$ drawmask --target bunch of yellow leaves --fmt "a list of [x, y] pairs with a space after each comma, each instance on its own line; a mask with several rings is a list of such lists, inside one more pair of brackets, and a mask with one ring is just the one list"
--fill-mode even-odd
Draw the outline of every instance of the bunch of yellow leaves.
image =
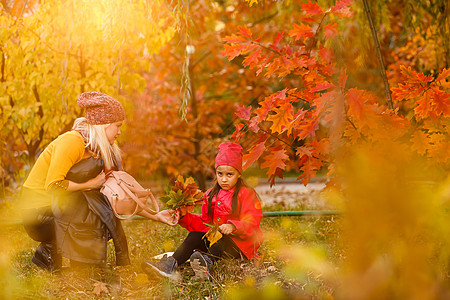
[[195, 205], [203, 204], [203, 197], [204, 193], [200, 190], [192, 177], [189, 177], [185, 179], [180, 175], [179, 175], [173, 186], [166, 188], [166, 195], [159, 199], [166, 205], [167, 209], [178, 209], [182, 215], [188, 212], [193, 212]]

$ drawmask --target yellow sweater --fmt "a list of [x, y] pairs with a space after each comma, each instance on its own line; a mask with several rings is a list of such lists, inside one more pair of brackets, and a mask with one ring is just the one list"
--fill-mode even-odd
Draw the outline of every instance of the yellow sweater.
[[54, 183], [65, 179], [65, 176], [72, 166], [79, 162], [83, 158], [85, 151], [85, 145], [84, 140], [80, 133], [76, 131], [70, 131], [59, 136], [46, 147], [37, 160], [23, 186], [28, 189], [34, 190], [37, 195], [34, 199], [24, 199], [26, 203], [22, 203], [28, 208], [36, 208], [51, 205], [51, 197], [48, 193]]

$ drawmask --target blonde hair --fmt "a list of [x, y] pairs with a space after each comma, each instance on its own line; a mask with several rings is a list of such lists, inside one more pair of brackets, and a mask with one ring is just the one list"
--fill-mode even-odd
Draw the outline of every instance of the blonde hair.
[[89, 124], [85, 117], [80, 117], [75, 120], [74, 124], [72, 129], [78, 131], [82, 134], [84, 138], [86, 143], [85, 148], [90, 150], [96, 154], [101, 156], [104, 162], [106, 169], [110, 169], [114, 166], [118, 166], [121, 160], [121, 156], [119, 147], [115, 144], [110, 144], [106, 135], [105, 129], [111, 124], [93, 125]]

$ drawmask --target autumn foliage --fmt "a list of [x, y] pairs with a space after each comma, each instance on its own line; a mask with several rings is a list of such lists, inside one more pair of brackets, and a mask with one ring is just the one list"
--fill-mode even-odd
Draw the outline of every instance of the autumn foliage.
[[346, 69], [337, 66], [334, 54], [327, 41], [338, 34], [337, 22], [343, 18], [352, 17], [351, 5], [353, 1], [337, 1], [335, 5], [324, 9], [316, 3], [309, 1], [301, 5], [303, 13], [298, 24], [293, 24], [289, 30], [276, 33], [272, 41], [265, 41], [245, 26], [241, 26], [236, 33], [224, 38], [225, 44], [222, 54], [232, 60], [239, 56], [244, 56], [243, 64], [260, 76], [276, 78], [294, 77], [298, 84], [286, 87], [260, 100], [257, 107], [240, 107], [237, 113], [241, 120], [237, 125], [233, 138], [238, 142], [250, 136], [254, 141], [245, 156], [246, 168], [259, 159], [261, 168], [268, 168], [269, 183], [274, 184], [276, 177], [283, 177], [283, 171], [294, 161], [294, 168], [301, 173], [298, 179], [306, 185], [322, 168], [327, 167], [330, 178], [336, 175], [333, 157], [337, 149], [367, 142], [374, 147], [385, 141], [396, 141], [406, 148], [412, 147], [418, 154], [431, 158], [430, 163], [438, 161], [448, 166], [448, 120], [449, 115], [448, 102], [449, 93], [447, 79], [449, 72], [446, 68], [435, 76], [427, 76], [417, 73], [406, 67], [401, 69], [401, 75], [404, 79], [403, 83], [393, 89], [393, 96], [396, 103], [407, 102], [414, 107], [412, 112], [400, 112], [398, 108], [391, 110], [384, 105], [384, 101], [371, 92], [347, 86]]
[[203, 203], [203, 192], [199, 190], [197, 185], [192, 177], [189, 177], [185, 179], [179, 175], [174, 183], [172, 187], [167, 187], [166, 194], [159, 199], [165, 204], [167, 209], [180, 210], [181, 214], [183, 215], [194, 210], [195, 206]]

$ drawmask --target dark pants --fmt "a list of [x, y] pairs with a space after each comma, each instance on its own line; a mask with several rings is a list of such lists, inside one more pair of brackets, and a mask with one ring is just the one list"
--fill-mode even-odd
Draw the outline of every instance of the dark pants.
[[31, 260], [41, 268], [52, 270], [55, 270], [61, 267], [62, 258], [57, 252], [56, 246], [54, 218], [50, 207], [43, 207], [41, 208], [23, 210], [23, 215], [24, 227], [27, 233], [32, 239], [41, 243], [36, 250], [35, 254]]
[[173, 255], [179, 265], [180, 265], [187, 261], [195, 250], [199, 250], [207, 254], [211, 258], [213, 262], [221, 258], [245, 258], [245, 256], [231, 238], [225, 235], [218, 241], [211, 246], [209, 246], [209, 242], [206, 238], [202, 239], [205, 233], [204, 232], [192, 231], [188, 235], [184, 241], [177, 249]]

